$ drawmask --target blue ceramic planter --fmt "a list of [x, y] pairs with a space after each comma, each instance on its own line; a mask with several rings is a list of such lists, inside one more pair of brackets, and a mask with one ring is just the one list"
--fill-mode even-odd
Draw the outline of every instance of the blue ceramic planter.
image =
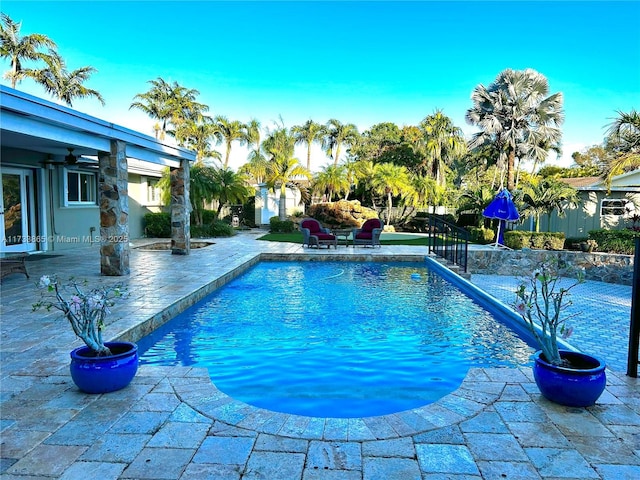
[[560, 367], [551, 364], [546, 361], [541, 351], [536, 352], [534, 356], [535, 362], [533, 369], [535, 381], [542, 395], [552, 402], [571, 407], [584, 407], [593, 405], [605, 389], [606, 383], [605, 363], [595, 357], [581, 353], [561, 350], [560, 354], [561, 358], [569, 360], [575, 368]]
[[138, 349], [136, 344], [128, 342], [105, 342], [106, 346], [112, 351], [113, 355], [105, 357], [96, 357], [88, 347], [81, 347], [74, 350], [70, 353], [71, 357], [70, 373], [74, 382], [82, 392], [95, 394], [112, 392], [126, 387], [135, 376], [138, 366]]

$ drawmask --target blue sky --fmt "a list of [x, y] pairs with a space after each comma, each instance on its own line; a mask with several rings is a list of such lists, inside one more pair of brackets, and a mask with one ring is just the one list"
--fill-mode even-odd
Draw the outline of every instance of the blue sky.
[[[602, 141], [608, 125], [620, 110], [640, 109], [640, 2], [557, 1], [329, 2], [99, 1], [59, 1], [3, 0], [1, 9], [15, 21], [23, 21], [22, 34], [43, 33], [55, 41], [70, 70], [90, 64], [99, 70], [86, 85], [101, 92], [107, 103], [103, 108], [97, 100], [77, 100], [73, 108], [121, 125], [151, 134], [152, 121], [140, 112], [128, 109], [135, 94], [148, 91], [148, 81], [160, 77], [200, 91], [200, 101], [210, 106], [210, 113], [244, 121], [257, 117], [264, 127], [272, 127], [280, 116], [288, 127], [310, 120], [324, 123], [331, 118], [358, 125], [360, 132], [383, 120], [413, 126], [439, 108], [469, 135], [476, 130], [463, 119], [471, 105], [470, 94], [478, 84], [489, 85], [502, 70], [532, 68], [548, 77], [551, 93], [564, 92], [566, 118], [563, 130], [563, 157], [558, 163], [568, 167], [573, 152]], [[49, 99], [41, 87], [26, 79], [17, 88]], [[235, 144], [232, 151], [232, 166], [236, 168], [246, 160], [246, 150]], [[314, 152], [313, 170], [329, 162], [319, 150]], [[8, 61], [2, 60], [2, 72], [8, 70]], [[301, 148], [299, 158], [307, 158]]]

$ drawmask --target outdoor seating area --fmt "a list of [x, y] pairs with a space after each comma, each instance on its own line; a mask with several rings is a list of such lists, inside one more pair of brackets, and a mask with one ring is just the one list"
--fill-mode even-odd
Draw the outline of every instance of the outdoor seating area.
[[[424, 408], [382, 417], [340, 419], [299, 417], [254, 408], [230, 398], [212, 384], [207, 371], [186, 367], [141, 367], [131, 385], [121, 391], [99, 395], [79, 394], [69, 377], [69, 349], [80, 344], [67, 328], [41, 328], [65, 321], [52, 314], [31, 312], [35, 291], [32, 281], [17, 275], [7, 277], [1, 292], [3, 355], [2, 384], [2, 476], [15, 477], [92, 478], [98, 470], [104, 478], [176, 479], [199, 478], [257, 478], [301, 480], [327, 478], [374, 480], [401, 478], [588, 478], [610, 480], [640, 477], [637, 437], [640, 432], [640, 383], [617, 369], [608, 371], [608, 388], [594, 408], [580, 409], [560, 407], [541, 398], [528, 368], [471, 370], [459, 390]], [[114, 322], [107, 326], [106, 338], [126, 337], [133, 327], [151, 318], [172, 317], [190, 295], [213, 287], [262, 255], [295, 259], [299, 255], [357, 259], [376, 258], [384, 260], [425, 256], [425, 247], [391, 245], [382, 249], [308, 249], [298, 244], [255, 241], [257, 234], [250, 232], [216, 240], [214, 247], [194, 250], [186, 257], [134, 248], [131, 253], [131, 275], [123, 278], [101, 278], [95, 260], [99, 254], [96, 245], [30, 264], [32, 278], [54, 273], [97, 281], [126, 281], [133, 296], [113, 308]], [[610, 332], [597, 327], [598, 309], [608, 309], [603, 295], [612, 295], [619, 287], [610, 284], [606, 290], [585, 296], [602, 298], [591, 309], [593, 328], [580, 334], [593, 337], [592, 344], [609, 350]]]

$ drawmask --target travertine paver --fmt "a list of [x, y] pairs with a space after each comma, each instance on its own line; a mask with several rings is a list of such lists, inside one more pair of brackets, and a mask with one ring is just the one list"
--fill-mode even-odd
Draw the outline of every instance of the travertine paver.
[[365, 457], [363, 461], [363, 472], [364, 478], [371, 479], [400, 480], [421, 480], [422, 476], [417, 460], [402, 458], [387, 458]]
[[[226, 396], [214, 387], [206, 370], [187, 367], [141, 367], [130, 387], [107, 395], [86, 395], [77, 391], [68, 375], [68, 351], [78, 343], [67, 327], [63, 329], [54, 315], [36, 316], [29, 311], [33, 298], [30, 281], [11, 276], [4, 279], [0, 293], [2, 369], [0, 373], [0, 475], [8, 480], [32, 478], [109, 479], [243, 480], [249, 478], [271, 480], [383, 480], [420, 478], [424, 480], [535, 479], [640, 479], [640, 384], [622, 373], [608, 370], [608, 388], [595, 407], [576, 409], [554, 405], [540, 397], [528, 367], [503, 369], [471, 369], [460, 388], [432, 405], [391, 415], [358, 419], [306, 418], [254, 408]], [[182, 296], [227, 275], [239, 266], [254, 263], [259, 253], [296, 255], [307, 250], [298, 246], [255, 241], [253, 236], [240, 235], [231, 239], [218, 239], [208, 252], [193, 250], [189, 256], [175, 256], [132, 250], [130, 285], [134, 297], [116, 308], [106, 336], [113, 337], [128, 331], [166, 307], [171, 317], [174, 306], [185, 304]], [[44, 273], [67, 273], [106, 282], [117, 280], [85, 272], [98, 256], [97, 249], [78, 252], [29, 264], [33, 279]], [[624, 290], [611, 286], [581, 295], [589, 304], [591, 318], [619, 315], [610, 305], [624, 310]], [[415, 255], [424, 249], [392, 246], [381, 249], [346, 249], [313, 251], [311, 255], [344, 258], [363, 255], [393, 260], [398, 255]], [[602, 341], [600, 329], [582, 329], [580, 340], [611, 351], [611, 345]], [[506, 281], [504, 292], [512, 288]]]
[[477, 466], [469, 449], [464, 445], [430, 444], [416, 444], [417, 457], [422, 471], [426, 473], [461, 474], [479, 474]]
[[194, 455], [194, 449], [164, 448], [144, 448], [127, 468], [123, 473], [123, 478], [134, 479], [167, 480], [179, 478], [184, 469]]

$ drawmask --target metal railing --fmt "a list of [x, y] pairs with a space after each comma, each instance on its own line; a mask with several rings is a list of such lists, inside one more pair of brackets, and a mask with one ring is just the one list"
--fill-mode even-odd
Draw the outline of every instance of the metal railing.
[[467, 271], [469, 232], [432, 214], [427, 217], [427, 230], [429, 233], [429, 240], [428, 245], [429, 253], [434, 253], [438, 256], [447, 260], [453, 264], [461, 267], [466, 274]]
[[640, 337], [640, 238], [635, 238], [634, 268], [632, 288], [632, 297], [630, 321], [628, 358], [627, 369], [627, 375], [631, 377], [638, 377], [638, 366], [640, 363], [639, 355]]

